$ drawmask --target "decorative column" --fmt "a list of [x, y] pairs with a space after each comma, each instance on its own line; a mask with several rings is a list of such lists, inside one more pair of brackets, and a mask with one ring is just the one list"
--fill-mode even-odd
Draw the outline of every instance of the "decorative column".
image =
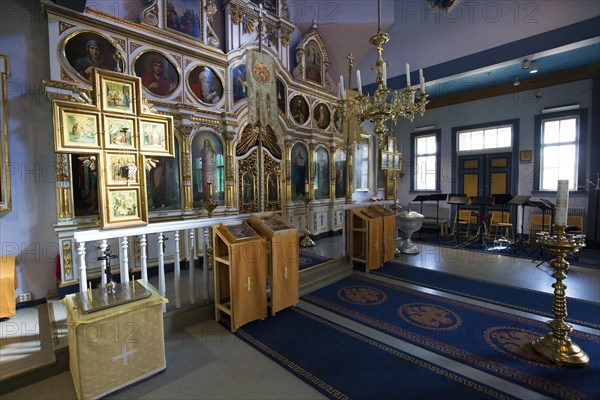
[[225, 167], [226, 187], [225, 204], [226, 208], [233, 208], [235, 203], [234, 200], [235, 174], [234, 175], [235, 167], [234, 169], [235, 158], [233, 152], [233, 140], [235, 136], [235, 132], [227, 131], [225, 126], [224, 136], [225, 140], [225, 148], [226, 162]]
[[189, 126], [180, 126], [178, 128], [182, 136], [181, 145], [182, 174], [183, 192], [183, 207], [184, 211], [191, 211], [193, 208], [192, 175], [191, 145], [191, 140], [190, 136], [192, 132], [193, 127]]
[[287, 201], [292, 200], [291, 176], [291, 149], [294, 143], [294, 141], [290, 139], [285, 139], [284, 141], [285, 151], [284, 155], [285, 165], [285, 173], [286, 193], [286, 197]]
[[71, 191], [70, 180], [70, 169], [69, 154], [56, 154], [56, 179], [57, 201], [57, 211], [59, 222], [64, 222], [72, 219], [73, 216], [70, 192]]

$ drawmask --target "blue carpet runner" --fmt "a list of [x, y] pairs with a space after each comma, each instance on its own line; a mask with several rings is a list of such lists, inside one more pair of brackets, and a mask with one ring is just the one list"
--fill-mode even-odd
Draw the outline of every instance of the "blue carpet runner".
[[253, 322], [237, 330], [236, 335], [330, 398], [339, 399], [511, 399], [508, 395], [421, 359], [403, 352], [298, 308], [279, 311], [275, 317]]
[[555, 398], [570, 399], [598, 399], [600, 395], [600, 336], [575, 331], [570, 334], [571, 339], [585, 350], [590, 357], [590, 365], [581, 369], [562, 368], [539, 358], [530, 343], [550, 331], [544, 323], [490, 309], [432, 295], [354, 275], [301, 298], [306, 301], [413, 344], [456, 360], [465, 364]]
[[299, 251], [299, 270], [301, 271], [324, 264], [326, 264], [334, 261], [334, 259], [332, 258], [321, 256], [303, 251]]
[[[444, 272], [436, 271], [425, 268], [410, 266], [395, 262], [384, 263], [382, 268], [370, 272], [371, 273], [451, 293], [504, 306], [553, 318], [552, 309], [553, 296], [552, 294], [469, 278]], [[600, 303], [583, 300], [568, 298], [567, 303], [568, 316], [566, 321], [600, 330]], [[568, 278], [563, 282], [569, 287]]]

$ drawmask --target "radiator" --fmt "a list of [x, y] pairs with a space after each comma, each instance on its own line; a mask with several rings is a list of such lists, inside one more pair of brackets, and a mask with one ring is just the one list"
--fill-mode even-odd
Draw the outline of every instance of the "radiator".
[[[568, 208], [568, 216], [578, 216], [585, 217], [585, 208], [579, 207], [575, 207], [577, 208]], [[537, 208], [531, 208], [530, 206], [530, 214], [542, 214], [541, 210]], [[548, 210], [545, 214], [549, 214]]]
[[[435, 202], [430, 202], [428, 203], [423, 203], [422, 214], [427, 218], [436, 218], [437, 207]], [[442, 206], [443, 202], [440, 202], [439, 211], [439, 219], [449, 219], [449, 208]], [[411, 202], [408, 206], [410, 210], [415, 211], [421, 213], [421, 202]]]

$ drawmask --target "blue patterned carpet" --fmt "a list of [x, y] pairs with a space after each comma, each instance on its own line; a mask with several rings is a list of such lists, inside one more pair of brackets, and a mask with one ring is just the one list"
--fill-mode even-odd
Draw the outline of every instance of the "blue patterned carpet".
[[327, 264], [332, 262], [335, 260], [332, 258], [317, 255], [303, 251], [299, 251], [299, 270], [302, 271], [310, 268], [319, 266], [323, 264]]
[[[433, 270], [405, 265], [397, 262], [384, 263], [382, 268], [370, 272], [371, 273], [455, 294], [504, 306], [553, 318], [552, 310], [553, 295], [537, 291], [523, 289], [511, 286], [498, 284], [485, 281]], [[600, 303], [576, 299], [568, 298], [567, 303], [568, 314], [567, 321], [584, 326], [600, 329]], [[568, 287], [569, 283], [568, 278], [564, 282]]]
[[393, 348], [296, 307], [278, 312], [275, 317], [253, 322], [237, 330], [236, 335], [330, 398], [339, 399], [511, 399], [512, 397], [426, 361]]
[[548, 333], [549, 329], [544, 323], [490, 309], [432, 295], [358, 276], [352, 276], [305, 296], [301, 299], [380, 331], [491, 374], [556, 398], [569, 399], [598, 399], [600, 392], [600, 336], [574, 331], [568, 336], [590, 355], [590, 364], [582, 369], [561, 368], [540, 358], [532, 348], [531, 342]]

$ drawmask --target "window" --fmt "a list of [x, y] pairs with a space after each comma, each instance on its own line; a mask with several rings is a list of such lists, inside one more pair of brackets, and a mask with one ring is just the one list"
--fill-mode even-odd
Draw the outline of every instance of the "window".
[[535, 141], [537, 154], [535, 166], [536, 189], [543, 191], [556, 191], [558, 180], [568, 179], [570, 190], [577, 190], [579, 182], [584, 182], [585, 156], [585, 141], [585, 122], [587, 115], [587, 110], [576, 110], [557, 113], [539, 115], [535, 117], [536, 136]]
[[411, 148], [413, 156], [414, 167], [413, 169], [411, 190], [420, 191], [435, 191], [440, 190], [440, 130], [418, 133], [411, 134]]
[[356, 148], [356, 171], [355, 186], [355, 190], [368, 190], [369, 188], [368, 182], [369, 168], [369, 139], [365, 138], [357, 143]]
[[460, 152], [477, 151], [495, 149], [510, 149], [512, 146], [512, 125], [500, 126], [482, 129], [458, 132], [458, 151]]

